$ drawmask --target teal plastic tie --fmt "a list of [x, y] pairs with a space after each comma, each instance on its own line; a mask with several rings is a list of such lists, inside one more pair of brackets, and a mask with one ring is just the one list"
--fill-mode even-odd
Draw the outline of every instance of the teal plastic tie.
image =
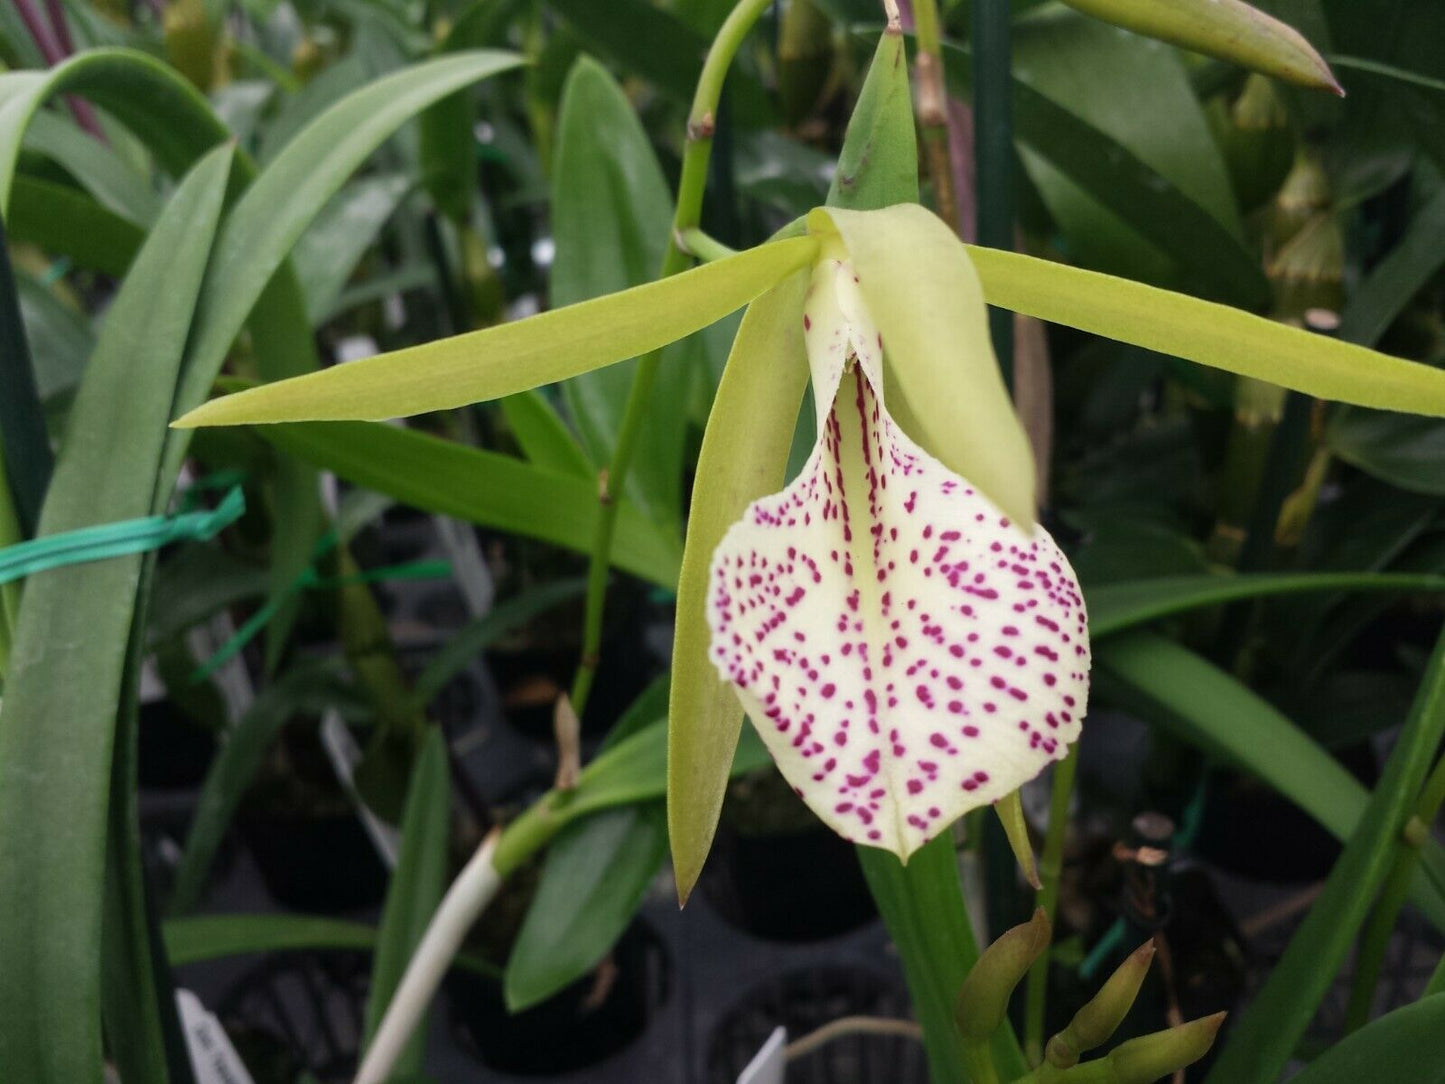
[[209, 540], [240, 517], [245, 512], [245, 497], [240, 487], [232, 487], [215, 509], [189, 512], [168, 516], [154, 516], [103, 524], [33, 539], [0, 548], [0, 585], [43, 571], [154, 550], [174, 542]]

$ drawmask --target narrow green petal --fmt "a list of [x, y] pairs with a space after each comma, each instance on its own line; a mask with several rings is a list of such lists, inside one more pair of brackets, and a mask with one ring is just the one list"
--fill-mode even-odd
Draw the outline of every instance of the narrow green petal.
[[710, 565], [716, 546], [753, 500], [780, 488], [808, 373], [800, 316], [809, 275], [800, 273], [787, 278], [750, 306], [739, 330], [714, 402], [699, 457], [678, 594], [669, 716], [668, 769], [668, 826], [679, 896], [684, 902], [695, 884], [714, 835], [743, 714], [734, 690], [721, 681], [709, 657], [710, 631], [705, 615]]
[[835, 230], [845, 245], [871, 313], [883, 338], [888, 408], [902, 429], [948, 468], [968, 479], [1018, 524], [1034, 522], [1034, 467], [1030, 445], [1003, 383], [989, 339], [984, 295], [966, 248], [939, 218], [917, 204], [899, 204], [880, 211], [857, 212], [826, 208], [809, 215], [810, 230], [824, 237]]
[[743, 306], [783, 278], [812, 260], [818, 243], [810, 238], [796, 238], [760, 246], [676, 276], [511, 323], [381, 355], [247, 390], [203, 404], [174, 423], [178, 428], [314, 420], [381, 420], [445, 409], [496, 398], [557, 381], [651, 351], [683, 337]]
[[1316, 397], [1383, 409], [1432, 416], [1445, 416], [1445, 371], [1304, 331], [1230, 307], [1127, 280], [1024, 255], [969, 246], [988, 303], [1045, 320], [1272, 383]]

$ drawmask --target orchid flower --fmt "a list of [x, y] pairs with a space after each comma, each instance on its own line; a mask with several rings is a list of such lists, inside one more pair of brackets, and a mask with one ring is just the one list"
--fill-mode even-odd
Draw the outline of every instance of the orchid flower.
[[[948, 371], [953, 354], [979, 341], [929, 343], [927, 356], [895, 352], [870, 311], [868, 291], [840, 235], [824, 236], [800, 316], [816, 407], [818, 440], [799, 476], [781, 492], [755, 500], [712, 553], [706, 606], [712, 664], [733, 689], [786, 779], [820, 819], [848, 840], [908, 855], [965, 812], [1004, 797], [1064, 754], [1078, 736], [1087, 698], [1090, 655], [1083, 595], [1065, 557], [1042, 527], [1004, 511], [988, 494], [930, 454], [888, 412], [888, 367], [931, 366]], [[980, 329], [987, 323], [982, 299], [962, 245], [939, 241], [927, 226], [932, 247], [951, 257], [950, 273], [974, 284], [953, 300]], [[958, 366], [952, 394], [960, 400], [977, 395]]]

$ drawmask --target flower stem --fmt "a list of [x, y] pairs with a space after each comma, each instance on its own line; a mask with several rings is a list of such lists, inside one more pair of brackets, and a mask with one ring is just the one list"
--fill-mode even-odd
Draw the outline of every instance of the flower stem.
[[677, 240], [680, 247], [690, 255], [704, 262], [711, 262], [737, 254], [735, 250], [714, 238], [699, 228], [694, 227], [683, 231]]
[[[1055, 766], [1052, 779], [1050, 811], [1039, 873], [1044, 884], [1038, 895], [1038, 906], [1043, 909], [1052, 927], [1057, 907], [1068, 812], [1076, 772], [1078, 751], [1075, 744], [1064, 759]], [[1027, 975], [1024, 1042], [1025, 1055], [1032, 1065], [1042, 1061], [1049, 958], [1046, 950], [1035, 960]]]
[[[1421, 844], [1428, 835], [1428, 830], [1445, 798], [1445, 756], [1441, 756], [1423, 787], [1414, 813], [1401, 838], [1395, 841], [1393, 863], [1360, 942], [1344, 1026], [1347, 1035], [1361, 1027], [1369, 1020], [1376, 988], [1390, 939], [1409, 890], [1419, 858]], [[1445, 980], [1445, 962], [1432, 981]]]
[[958, 210], [953, 178], [940, 27], [936, 0], [913, 0], [912, 9], [918, 51], [915, 60], [917, 79], [917, 118], [924, 145], [926, 166], [934, 189], [934, 200], [938, 214], [955, 233], [959, 232]]
[[[599, 477], [598, 495], [599, 511], [589, 566], [581, 655], [571, 691], [572, 704], [579, 717], [584, 713], [599, 662], [606, 591], [618, 506], [651, 398], [661, 354], [655, 350], [638, 360], [611, 464]], [[679, 246], [678, 238], [699, 224], [719, 100], [726, 74], [746, 35], [772, 0], [738, 0], [712, 43], [700, 75], [689, 117], [671, 237], [658, 277], [665, 278], [688, 268], [692, 257]]]
[[448, 890], [410, 961], [359, 1068], [354, 1084], [382, 1084], [391, 1074], [393, 1066], [421, 1018], [470, 927], [494, 897], [503, 880], [493, 861], [501, 832], [493, 831]]

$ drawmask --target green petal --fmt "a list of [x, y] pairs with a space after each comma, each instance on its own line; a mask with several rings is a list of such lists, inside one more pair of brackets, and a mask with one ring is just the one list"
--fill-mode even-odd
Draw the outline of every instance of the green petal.
[[806, 237], [763, 245], [675, 276], [515, 322], [373, 357], [248, 390], [208, 402], [175, 422], [177, 428], [313, 420], [380, 420], [451, 408], [500, 397], [563, 379], [648, 352], [687, 335], [743, 306], [785, 276], [812, 261], [818, 243]]
[[884, 345], [886, 394], [890, 412], [902, 429], [948, 468], [968, 479], [1018, 524], [1034, 522], [1034, 465], [1029, 442], [1005, 389], [989, 338], [983, 292], [965, 247], [939, 218], [918, 205], [901, 204], [880, 211], [858, 212], [827, 208], [809, 214], [809, 231], [821, 237], [836, 232], [845, 245]]
[[1042, 319], [1279, 385], [1320, 398], [1415, 414], [1445, 417], [1445, 371], [1290, 327], [1240, 310], [1128, 280], [1015, 253], [968, 246], [988, 303]]
[[809, 371], [803, 343], [801, 316], [808, 275], [795, 273], [751, 305], [739, 329], [711, 411], [698, 462], [678, 594], [669, 716], [668, 773], [668, 826], [679, 896], [684, 902], [697, 879], [715, 831], [743, 713], [734, 691], [721, 681], [709, 657], [710, 633], [705, 614], [710, 564], [716, 546], [753, 500], [780, 488]]

